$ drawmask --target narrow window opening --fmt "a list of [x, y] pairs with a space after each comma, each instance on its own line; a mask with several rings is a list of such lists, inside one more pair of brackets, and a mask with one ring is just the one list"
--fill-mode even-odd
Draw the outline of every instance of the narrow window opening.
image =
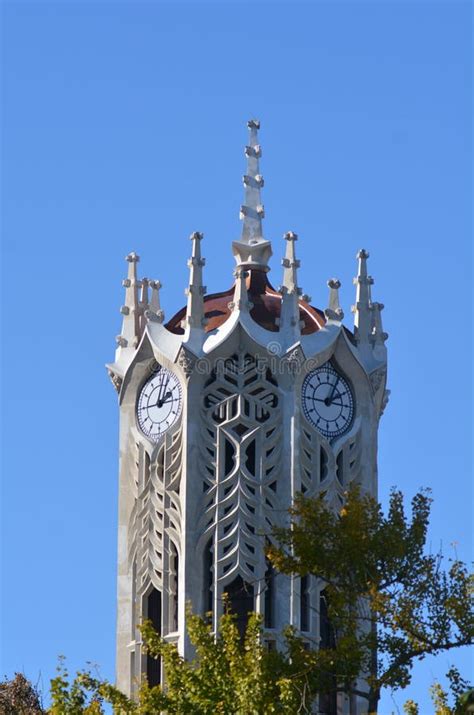
[[252, 440], [247, 447], [246, 452], [246, 467], [251, 475], [255, 475], [256, 459], [256, 447], [255, 440]]
[[320, 482], [324, 481], [327, 477], [328, 473], [328, 458], [324, 448], [320, 447]]
[[171, 631], [178, 631], [178, 615], [179, 593], [179, 556], [178, 551], [173, 542], [170, 542], [170, 582], [169, 584], [170, 606], [169, 622]]
[[[161, 636], [161, 611], [162, 607], [161, 600], [161, 593], [154, 588], [149, 594], [147, 598], [147, 607], [146, 609], [147, 617], [151, 622], [156, 632]], [[146, 657], [146, 671], [148, 683], [150, 687], [158, 686], [161, 682], [161, 657], [154, 658], [148, 653]]]
[[271, 371], [270, 368], [267, 368], [266, 375], [266, 380], [275, 386], [278, 384]]
[[150, 458], [149, 454], [145, 451], [144, 462], [144, 484], [145, 486], [148, 482], [150, 477]]
[[225, 439], [224, 460], [225, 464], [224, 466], [225, 472], [225, 476], [228, 476], [234, 467], [234, 462], [235, 450], [233, 444], [227, 439]]
[[227, 593], [230, 611], [236, 615], [236, 623], [241, 639], [244, 638], [247, 625], [249, 612], [254, 611], [254, 594], [253, 587], [249, 584], [243, 581], [242, 577], [240, 575], [225, 588], [225, 593]]
[[275, 571], [270, 561], [266, 560], [265, 586], [264, 603], [264, 622], [265, 628], [275, 628]]
[[306, 632], [310, 630], [310, 594], [309, 590], [310, 586], [310, 579], [309, 575], [303, 575], [300, 580], [300, 626], [301, 630]]
[[203, 583], [203, 603], [205, 612], [213, 612], [213, 593], [212, 589], [213, 581], [213, 541], [211, 538], [206, 545], [204, 551], [203, 576], [204, 574]]
[[342, 485], [343, 483], [343, 451], [341, 450], [337, 456], [336, 461], [336, 475], [338, 480]]

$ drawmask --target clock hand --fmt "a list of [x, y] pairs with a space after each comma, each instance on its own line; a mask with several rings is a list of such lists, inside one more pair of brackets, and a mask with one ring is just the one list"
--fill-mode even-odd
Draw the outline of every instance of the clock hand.
[[168, 391], [164, 396], [162, 400], [161, 401], [161, 405], [162, 405], [169, 401], [169, 398], [173, 398], [172, 394], [173, 393]]
[[313, 397], [313, 400], [316, 401], [324, 403], [327, 406], [331, 406], [329, 405], [334, 404], [339, 406], [343, 406], [342, 403], [343, 402], [337, 402], [333, 400], [330, 404], [328, 401], [328, 398], [323, 398], [325, 399]]
[[328, 406], [332, 403], [334, 395], [339, 379], [337, 378], [335, 382], [332, 386], [332, 388], [326, 399], [326, 403]]
[[168, 379], [160, 384], [159, 390], [158, 399], [156, 406], [159, 408], [161, 407], [166, 396], [165, 392], [170, 380], [170, 378], [168, 375]]

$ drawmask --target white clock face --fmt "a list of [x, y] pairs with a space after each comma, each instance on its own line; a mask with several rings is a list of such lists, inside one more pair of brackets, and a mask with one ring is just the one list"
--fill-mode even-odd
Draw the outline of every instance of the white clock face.
[[303, 410], [306, 417], [326, 438], [332, 439], [344, 433], [351, 425], [354, 413], [354, 399], [348, 382], [334, 369], [330, 363], [327, 363], [308, 374], [303, 382], [302, 393]]
[[181, 409], [181, 387], [176, 375], [161, 366], [158, 371], [146, 382], [141, 391], [137, 405], [137, 419], [141, 430], [150, 440], [155, 441], [174, 424], [178, 417]]

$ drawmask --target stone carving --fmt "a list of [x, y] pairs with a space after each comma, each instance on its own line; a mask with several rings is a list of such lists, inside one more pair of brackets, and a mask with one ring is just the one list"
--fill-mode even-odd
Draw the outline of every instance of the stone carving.
[[380, 411], [380, 416], [382, 416], [389, 401], [390, 396], [391, 392], [390, 390], [386, 389], [383, 396], [382, 403]]
[[212, 538], [217, 545], [213, 581], [219, 595], [226, 584], [239, 575], [249, 584], [264, 577], [265, 563], [263, 557], [262, 526], [270, 527], [284, 510], [279, 500], [277, 487], [281, 457], [281, 417], [279, 407], [280, 398], [276, 381], [267, 370], [263, 375], [254, 356], [244, 353], [233, 355], [215, 370], [204, 390], [202, 411], [203, 423], [200, 447], [202, 455], [203, 500], [200, 521], [201, 539], [205, 541]]
[[186, 377], [188, 379], [194, 369], [195, 359], [189, 351], [182, 347], [179, 353], [176, 361], [183, 371]]
[[379, 368], [370, 374], [369, 378], [374, 394], [378, 391], [381, 385], [385, 383], [387, 374], [387, 370], [386, 366], [382, 366], [384, 367]]
[[107, 370], [110, 379], [117, 393], [119, 393], [122, 385], [123, 379], [123, 378], [119, 376], [119, 375], [109, 368]]
[[300, 346], [297, 346], [287, 355], [286, 360], [288, 366], [289, 372], [293, 375], [298, 374], [304, 361], [304, 355], [302, 350]]

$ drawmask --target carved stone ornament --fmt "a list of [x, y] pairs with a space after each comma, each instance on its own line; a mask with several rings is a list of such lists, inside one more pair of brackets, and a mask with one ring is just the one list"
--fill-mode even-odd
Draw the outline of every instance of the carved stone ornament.
[[379, 368], [373, 372], [369, 376], [372, 388], [375, 394], [381, 386], [386, 380], [387, 370], [386, 366]]
[[299, 371], [304, 361], [304, 355], [302, 350], [298, 345], [287, 355], [286, 359], [290, 373], [295, 376]]
[[389, 401], [391, 391], [386, 389], [384, 392], [382, 403], [380, 411], [380, 416], [382, 416], [387, 405]]
[[186, 377], [190, 376], [193, 370], [195, 362], [195, 358], [184, 348], [181, 348], [178, 356], [176, 361], [183, 371]]
[[154, 310], [147, 309], [149, 310], [145, 310], [144, 314], [146, 319], [152, 322], [161, 323], [163, 322], [164, 318], [164, 313], [161, 309], [157, 312], [152, 311]]
[[119, 393], [123, 382], [123, 377], [122, 379], [119, 375], [109, 368], [107, 371], [110, 379], [113, 385], [117, 392], [118, 393]]

